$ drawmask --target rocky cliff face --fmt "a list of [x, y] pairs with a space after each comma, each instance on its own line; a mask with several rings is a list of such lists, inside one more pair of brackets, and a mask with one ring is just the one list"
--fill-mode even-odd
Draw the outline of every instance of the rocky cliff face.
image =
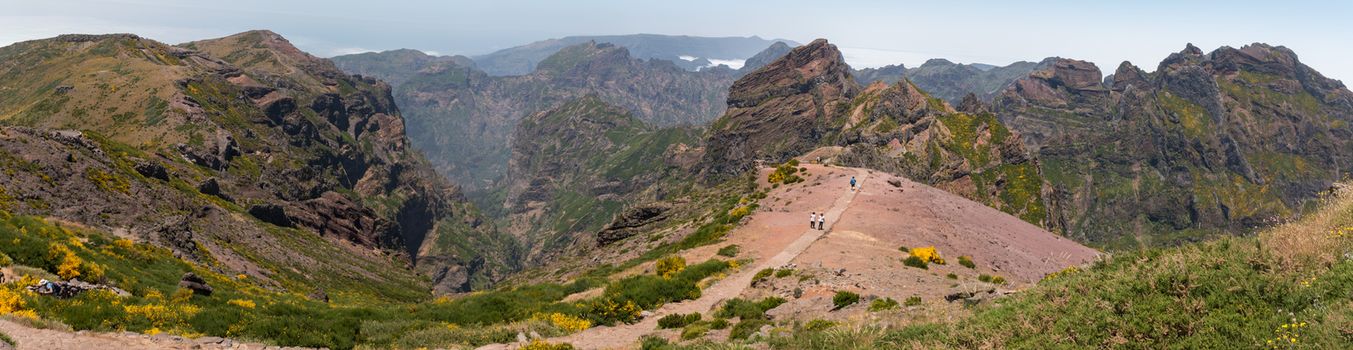
[[756, 161], [783, 161], [816, 148], [845, 114], [848, 101], [861, 89], [850, 76], [849, 69], [838, 50], [825, 40], [819, 39], [791, 51], [780, 59], [737, 80], [730, 89], [727, 112], [711, 126], [707, 152], [702, 160], [704, 176], [712, 180], [725, 179], [753, 168]]
[[730, 91], [728, 112], [711, 126], [701, 170], [707, 181], [717, 181], [749, 171], [758, 162], [779, 163], [826, 146], [836, 146], [813, 153], [836, 163], [872, 168], [906, 175], [1018, 215], [1030, 222], [1043, 223], [1047, 214], [1041, 197], [1042, 181], [1035, 162], [1028, 155], [1016, 134], [1007, 129], [978, 102], [972, 102], [969, 110], [959, 111], [906, 81], [891, 85], [876, 83], [866, 88], [858, 85], [835, 47], [823, 40], [818, 40], [792, 51], [779, 60], [739, 79]]
[[[368, 255], [373, 248], [418, 264], [423, 242], [436, 236], [441, 221], [477, 222], [457, 189], [438, 177], [404, 137], [404, 124], [385, 83], [340, 73], [331, 62], [303, 53], [272, 32], [257, 31], [175, 47], [132, 36], [68, 36], [16, 44], [0, 50], [0, 57], [19, 64], [7, 67], [0, 78], [4, 87], [37, 83], [54, 85], [0, 102], [5, 124], [35, 127], [8, 131], [16, 137], [66, 142], [74, 170], [86, 173], [68, 183], [16, 180], [7, 192], [29, 200], [12, 208], [17, 213], [58, 217], [156, 242], [192, 258], [237, 261], [233, 269], [268, 277], [267, 270], [301, 258], [336, 261], [304, 265], [314, 269], [305, 280], [318, 275], [369, 278], [380, 276], [351, 276], [352, 267], [337, 262]], [[69, 198], [45, 188], [59, 184], [66, 187], [92, 186], [102, 190], [88, 193], [99, 201]], [[18, 143], [8, 150], [19, 167], [37, 154]], [[389, 261], [371, 256], [362, 269], [393, 272], [398, 267], [372, 268]], [[468, 286], [468, 281], [438, 280], [459, 289]], [[110, 210], [127, 214], [90, 216], [82, 214]], [[346, 254], [331, 252], [348, 244], [356, 245]], [[490, 227], [482, 227], [473, 234], [492, 236]], [[28, 173], [41, 179], [50, 168]], [[87, 165], [81, 154], [92, 154]]]
[[717, 70], [698, 72], [685, 71], [665, 61], [645, 61], [632, 58], [625, 48], [607, 44], [586, 43], [565, 48], [540, 62], [536, 71], [524, 76], [493, 77], [474, 68], [461, 66], [439, 66], [423, 70], [397, 88], [395, 96], [409, 123], [409, 136], [420, 149], [425, 150], [433, 164], [458, 183], [477, 190], [489, 189], [506, 174], [513, 131], [519, 121], [530, 115], [589, 94], [595, 95], [603, 102], [624, 108], [646, 123], [661, 127], [677, 125], [699, 125], [713, 119], [723, 112], [727, 89], [734, 78], [731, 71]]
[[578, 239], [588, 239], [627, 205], [653, 201], [676, 193], [692, 164], [679, 161], [692, 151], [691, 145], [698, 140], [698, 130], [687, 127], [655, 128], [634, 117], [624, 109], [606, 104], [595, 95], [588, 95], [526, 118], [516, 128], [506, 185], [505, 206], [510, 224], [506, 229], [524, 239], [529, 247], [528, 262], [545, 262]]
[[1353, 145], [1348, 144], [1353, 116], [1353, 95], [1340, 82], [1328, 79], [1298, 61], [1296, 54], [1285, 48], [1255, 43], [1239, 49], [1224, 47], [1207, 54], [1191, 45], [1167, 58], [1150, 74], [1124, 61], [1109, 79], [1101, 83], [1098, 68], [1087, 62], [1060, 59], [1016, 82], [995, 99], [995, 109], [1002, 120], [1025, 136], [1025, 143], [1036, 150], [1050, 184], [1051, 226], [1086, 241], [1109, 246], [1130, 246], [1140, 244], [1167, 244], [1222, 232], [1242, 233], [1267, 222], [1299, 214], [1318, 193], [1352, 170]]

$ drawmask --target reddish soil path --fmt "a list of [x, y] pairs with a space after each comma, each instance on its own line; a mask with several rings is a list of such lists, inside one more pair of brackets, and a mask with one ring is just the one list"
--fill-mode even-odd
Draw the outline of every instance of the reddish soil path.
[[190, 339], [167, 335], [159, 335], [153, 336], [129, 333], [72, 332], [47, 329], [36, 329], [7, 320], [0, 320], [0, 332], [7, 335], [17, 342], [17, 350], [102, 350], [125, 349], [164, 350], [212, 349], [269, 349], [302, 349], [300, 348], [286, 348], [248, 343], [241, 343], [222, 338], [208, 337]]
[[[868, 182], [868, 175], [863, 169], [829, 168], [812, 165], [804, 165], [812, 175], [803, 185], [783, 186], [762, 201], [764, 210], [759, 210], [748, 223], [729, 234], [728, 242], [737, 244], [748, 249], [746, 256], [756, 257], [753, 265], [744, 267], [726, 278], [703, 290], [700, 298], [661, 306], [654, 314], [635, 324], [596, 327], [567, 336], [547, 339], [551, 343], [569, 343], [580, 349], [608, 349], [632, 347], [642, 336], [653, 332], [657, 327], [657, 320], [666, 315], [709, 311], [721, 301], [739, 296], [750, 286], [755, 273], [763, 269], [783, 266], [793, 260], [829, 232], [850, 206], [857, 192], [848, 190], [849, 176], [855, 176], [860, 185]], [[808, 229], [807, 224], [809, 211], [824, 209], [827, 215], [826, 230]], [[688, 260], [702, 256], [707, 257], [723, 243], [692, 250], [683, 254]], [[513, 349], [519, 344], [493, 344], [478, 348], [482, 350]], [[812, 209], [828, 202], [835, 195], [830, 208]], [[797, 237], [784, 231], [798, 232]]]

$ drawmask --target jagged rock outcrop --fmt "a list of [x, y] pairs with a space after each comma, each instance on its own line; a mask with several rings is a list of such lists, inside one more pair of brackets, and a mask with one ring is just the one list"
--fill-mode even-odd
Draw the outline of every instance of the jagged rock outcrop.
[[712, 125], [702, 171], [709, 180], [722, 180], [752, 169], [756, 161], [780, 162], [813, 149], [831, 130], [833, 122], [844, 117], [846, 104], [860, 88], [850, 75], [849, 68], [835, 46], [821, 38], [805, 45], [794, 49], [780, 59], [737, 80], [730, 89], [728, 100], [728, 111]]
[[1037, 154], [1049, 183], [1050, 226], [1078, 239], [1100, 245], [1170, 244], [1220, 233], [1242, 233], [1275, 220], [1300, 214], [1317, 193], [1353, 170], [1353, 146], [1348, 140], [1353, 131], [1353, 95], [1339, 82], [1325, 77], [1301, 63], [1290, 49], [1255, 43], [1238, 49], [1225, 47], [1206, 54], [1190, 43], [1183, 51], [1169, 55], [1150, 75], [1127, 61], [1118, 66], [1107, 85], [1098, 82], [1097, 69], [1085, 62], [1061, 60], [1016, 82], [996, 99], [994, 109], [1004, 122], [1024, 135], [1025, 141]]
[[904, 175], [988, 204], [1034, 223], [1042, 223], [1047, 215], [1041, 195], [1042, 183], [1036, 164], [1024, 149], [1018, 136], [1006, 128], [978, 102], [969, 103], [966, 112], [957, 111], [941, 99], [932, 97], [910, 82], [903, 80], [891, 85], [877, 82], [864, 89], [856, 83], [835, 47], [821, 39], [792, 50], [783, 58], [736, 81], [730, 93], [728, 112], [711, 127], [701, 171], [706, 181], [715, 182], [747, 172], [759, 162], [767, 164], [779, 163], [824, 146], [839, 146], [844, 150], [827, 159], [843, 165], [866, 167]]
[[[165, 246], [189, 260], [210, 256], [229, 263], [225, 268], [276, 284], [260, 267], [328, 259], [330, 263], [301, 263], [309, 276], [341, 276], [378, 283], [413, 280], [412, 273], [371, 252], [377, 251], [415, 261], [424, 237], [434, 237], [438, 220], [472, 215], [458, 191], [435, 174], [425, 160], [408, 146], [403, 123], [385, 83], [342, 73], [330, 62], [300, 51], [274, 32], [253, 31], [227, 37], [172, 46], [129, 35], [69, 36], [19, 43], [0, 49], [0, 59], [14, 64], [0, 67], [0, 84], [20, 88], [25, 93], [0, 96], [5, 123], [35, 128], [5, 128], [0, 150], [10, 160], [0, 165], [13, 171], [0, 176], [5, 192], [25, 199], [4, 209], [17, 214], [55, 217], [136, 237]], [[351, 248], [321, 239], [297, 239], [283, 236], [317, 234], [356, 243]], [[60, 81], [65, 90], [28, 86], [43, 81]], [[49, 163], [51, 168], [22, 166], [33, 162]], [[351, 250], [351, 254], [321, 256], [341, 249]], [[74, 127], [80, 131], [47, 131], [57, 127]], [[305, 246], [281, 249], [286, 241]], [[489, 228], [469, 234], [491, 235]], [[381, 273], [353, 275], [365, 269]], [[426, 215], [399, 215], [409, 211]]]
[[616, 216], [611, 223], [597, 233], [597, 244], [604, 246], [629, 237], [643, 230], [660, 221], [666, 220], [673, 206], [660, 202], [644, 204], [628, 208]]

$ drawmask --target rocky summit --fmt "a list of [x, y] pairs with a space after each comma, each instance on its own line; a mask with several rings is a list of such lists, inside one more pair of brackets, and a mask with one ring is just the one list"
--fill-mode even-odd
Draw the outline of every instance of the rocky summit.
[[763, 164], [775, 164], [806, 154], [805, 158], [888, 171], [922, 181], [1012, 213], [1032, 223], [1042, 223], [1046, 214], [1037, 164], [1021, 144], [1019, 135], [1012, 132], [982, 107], [960, 112], [942, 100], [928, 95], [906, 79], [890, 85], [879, 82], [863, 88], [857, 84], [836, 47], [821, 39], [787, 53], [784, 57], [734, 82], [730, 95], [728, 112], [711, 126], [701, 170], [707, 180], [735, 176]]
[[1150, 74], [1128, 62], [1121, 64], [1107, 82], [1099, 82], [1099, 69], [1089, 62], [1061, 59], [1017, 81], [995, 98], [995, 111], [1006, 124], [1023, 134], [1025, 143], [1035, 150], [1050, 185], [1050, 225], [1080, 239], [1105, 245], [1171, 244], [1219, 233], [1246, 232], [1273, 220], [1300, 215], [1317, 196], [1349, 173], [1353, 148], [1349, 142], [1353, 95], [1342, 83], [1323, 76], [1301, 63], [1290, 49], [1255, 43], [1238, 49], [1225, 46], [1207, 54], [1192, 45], [1168, 57]]
[[[0, 50], [0, 57], [11, 63], [0, 76], [5, 86], [26, 86], [27, 93], [7, 95], [0, 107], [6, 127], [1, 145], [8, 169], [26, 169], [3, 174], [8, 210], [14, 214], [48, 216], [122, 233], [129, 237], [166, 247], [189, 260], [226, 262], [221, 268], [277, 283], [324, 284], [319, 275], [360, 279], [415, 278], [410, 274], [350, 275], [343, 270], [356, 268], [398, 272], [398, 266], [379, 267], [387, 259], [360, 252], [363, 248], [383, 251], [429, 272], [468, 265], [468, 257], [457, 257], [423, 244], [439, 239], [440, 227], [480, 222], [465, 207], [459, 189], [437, 176], [404, 136], [405, 125], [385, 83], [344, 74], [328, 61], [302, 52], [273, 32], [253, 31], [227, 37], [172, 46], [129, 35], [87, 36], [73, 35], [16, 44]], [[330, 261], [306, 265], [309, 272], [292, 276], [276, 269], [280, 261]], [[458, 280], [436, 279], [450, 290], [468, 290], [470, 275]], [[463, 233], [488, 235], [491, 230], [470, 230]], [[421, 257], [434, 257], [433, 263], [419, 264]], [[296, 242], [295, 235], [316, 237]]]

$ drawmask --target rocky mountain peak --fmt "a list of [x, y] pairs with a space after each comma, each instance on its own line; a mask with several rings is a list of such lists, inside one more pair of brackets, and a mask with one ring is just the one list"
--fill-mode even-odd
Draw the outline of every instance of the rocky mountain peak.
[[540, 62], [536, 68], [536, 73], [557, 76], [566, 75], [584, 77], [592, 76], [603, 77], [609, 77], [613, 70], [631, 63], [632, 59], [627, 48], [608, 43], [598, 43], [593, 40], [586, 43], [566, 47]]
[[970, 114], [980, 114], [989, 112], [989, 107], [984, 103], [973, 93], [969, 93], [962, 99], [957, 108], [958, 111]]
[[297, 48], [281, 35], [268, 30], [252, 30], [220, 38], [196, 41], [183, 44], [179, 46], [202, 51], [241, 68], [251, 69], [281, 76], [286, 76], [303, 81], [318, 80], [325, 85], [336, 85], [332, 80], [345, 75], [329, 60], [314, 56]]
[[1147, 82], [1146, 73], [1139, 68], [1128, 61], [1124, 61], [1119, 66], [1113, 75], [1111, 84], [1111, 88], [1116, 91], [1121, 91], [1125, 89], [1130, 85], [1136, 85], [1143, 88]]
[[751, 107], [769, 99], [784, 97], [809, 91], [816, 90], [825, 95], [838, 96], [852, 96], [861, 89], [851, 76], [850, 69], [839, 50], [824, 39], [818, 39], [806, 45], [794, 49], [778, 60], [755, 71], [733, 83], [728, 100], [730, 107]]
[[1049, 66], [1034, 72], [1031, 76], [1049, 81], [1055, 86], [1064, 86], [1078, 90], [1091, 90], [1101, 87], [1101, 70], [1092, 62], [1070, 59], [1058, 58], [1051, 61]]
[[940, 58], [934, 58], [928, 60], [921, 65], [923, 67], [949, 66], [956, 65], [955, 63], [946, 59]]
[[757, 160], [777, 162], [799, 155], [815, 147], [845, 115], [849, 102], [862, 89], [851, 76], [849, 67], [836, 47], [822, 38], [794, 49], [780, 59], [737, 80], [730, 89], [727, 112], [712, 125], [708, 148], [702, 162], [706, 179], [715, 181], [750, 170]]

